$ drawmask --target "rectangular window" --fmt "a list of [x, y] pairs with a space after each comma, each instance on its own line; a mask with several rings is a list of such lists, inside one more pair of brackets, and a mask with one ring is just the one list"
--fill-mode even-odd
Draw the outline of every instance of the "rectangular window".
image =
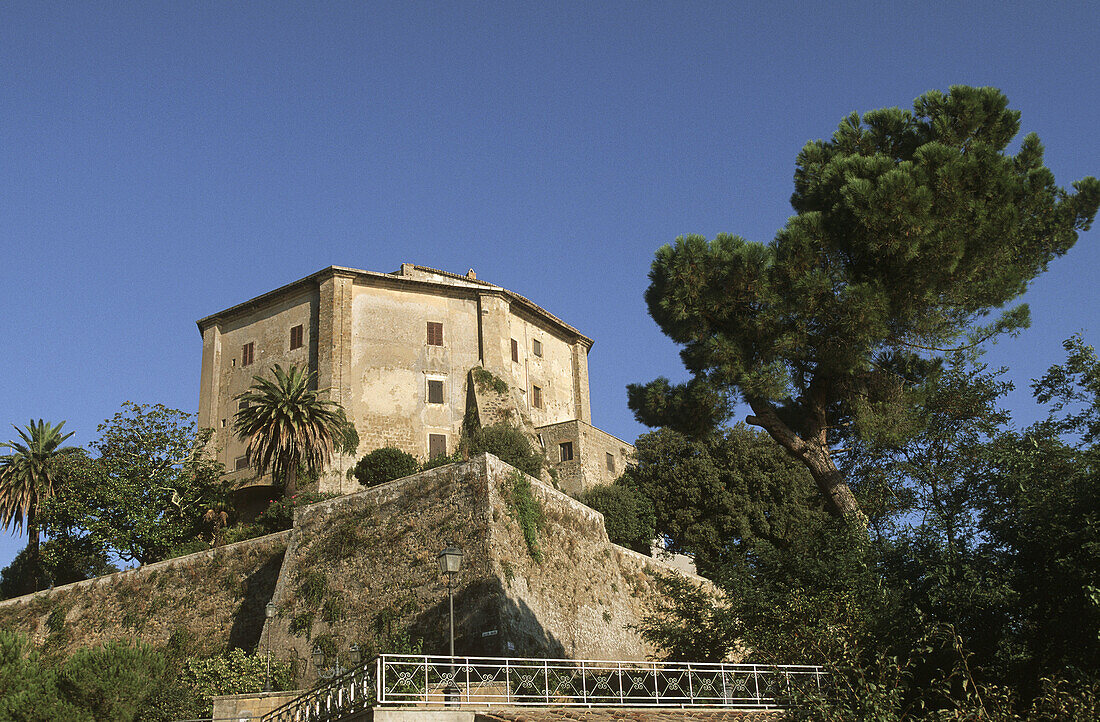
[[539, 408], [541, 409], [543, 405], [542, 390], [539, 386], [532, 386], [532, 406], [535, 408]]
[[240, 456], [235, 459], [235, 470], [238, 471], [249, 468], [248, 460], [246, 456]]
[[436, 404], [440, 404], [444, 403], [444, 382], [441, 380], [433, 380], [429, 379], [427, 382], [427, 399], [428, 403]]
[[254, 342], [250, 342], [242, 346], [242, 366], [247, 366], [252, 364], [254, 359]]
[[227, 419], [224, 419], [224, 417], [221, 421], [221, 426], [222, 428], [226, 428], [227, 424]]
[[518, 343], [516, 339], [511, 339], [511, 355], [512, 361], [517, 363], [519, 362], [519, 358]]
[[438, 346], [443, 346], [443, 324], [440, 322], [427, 322], [427, 345]]
[[573, 446], [572, 442], [563, 442], [559, 444], [559, 451], [560, 461], [564, 462], [572, 460], [574, 458], [573, 453]]
[[537, 339], [532, 339], [532, 351], [534, 356], [542, 358], [543, 354], [543, 350], [541, 341]]
[[438, 457], [447, 455], [447, 437], [443, 434], [429, 434], [429, 459], [433, 459]]
[[298, 325], [290, 328], [290, 349], [293, 350], [303, 346], [303, 340], [304, 332], [303, 325]]
[[246, 401], [239, 401], [238, 404], [238, 411], [240, 411], [249, 408], [249, 403]]
[[608, 471], [614, 473], [615, 471], [615, 456], [611, 453], [606, 453], [606, 466]]
[[545, 449], [545, 440], [542, 433], [538, 433], [537, 436], [537, 440], [540, 447], [541, 448]]

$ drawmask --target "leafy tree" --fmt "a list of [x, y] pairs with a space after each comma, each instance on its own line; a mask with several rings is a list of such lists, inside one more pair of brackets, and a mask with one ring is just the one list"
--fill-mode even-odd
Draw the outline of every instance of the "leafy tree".
[[197, 433], [191, 415], [159, 405], [142, 405], [126, 402], [121, 410], [98, 427], [100, 438], [89, 446], [96, 455], [76, 454], [67, 459], [63, 471], [66, 482], [63, 492], [48, 503], [45, 511], [51, 536], [86, 534], [94, 543], [112, 549], [120, 558], [144, 564], [164, 559], [171, 548], [201, 535], [203, 516], [212, 507], [222, 504], [226, 495], [221, 466], [203, 453], [207, 436]]
[[40, 506], [56, 493], [58, 477], [57, 468], [62, 459], [79, 451], [78, 447], [61, 447], [62, 443], [73, 434], [61, 434], [65, 421], [55, 426], [40, 419], [37, 423], [32, 420], [25, 429], [15, 428], [22, 441], [11, 441], [0, 444], [13, 452], [0, 457], [0, 525], [7, 529], [26, 527], [28, 534], [27, 565], [30, 572], [26, 579], [25, 591], [29, 593], [39, 589], [40, 548]]
[[639, 489], [621, 478], [611, 485], [598, 485], [584, 492], [579, 499], [585, 504], [603, 514], [605, 527], [610, 541], [644, 554], [650, 553], [652, 543], [656, 536], [656, 523], [653, 502], [642, 493]]
[[234, 417], [234, 429], [239, 438], [247, 443], [245, 454], [251, 467], [261, 476], [270, 472], [275, 483], [283, 485], [287, 495], [295, 494], [300, 470], [307, 475], [320, 475], [330, 462], [334, 451], [353, 453], [360, 440], [339, 403], [320, 397], [324, 392], [311, 388], [317, 374], [306, 372], [293, 365], [284, 371], [277, 363], [272, 370], [274, 380], [256, 376], [250, 390], [235, 397], [244, 404]]
[[110, 562], [104, 549], [88, 537], [62, 537], [46, 541], [41, 546], [41, 560], [36, 572], [32, 568], [27, 549], [22, 550], [7, 567], [0, 571], [0, 600], [22, 595], [25, 591], [28, 577], [36, 573], [42, 585], [57, 586], [117, 572], [118, 568]]
[[492, 453], [503, 461], [531, 476], [538, 478], [544, 462], [543, 456], [535, 451], [527, 437], [521, 430], [506, 422], [502, 422], [493, 425], [477, 428], [463, 437], [460, 443], [460, 452], [468, 458], [484, 452]]
[[410, 454], [394, 447], [383, 447], [370, 452], [362, 457], [355, 467], [353, 473], [358, 482], [367, 487], [373, 486], [419, 472], [421, 467], [417, 459]]
[[643, 435], [636, 441], [635, 464], [624, 471], [621, 482], [652, 502], [657, 535], [669, 539], [671, 550], [692, 555], [701, 574], [711, 577], [722, 577], [724, 567], [742, 557], [759, 538], [785, 549], [795, 537], [822, 512], [810, 476], [767, 436], [740, 425], [699, 438], [693, 438], [667, 428]]
[[861, 507], [833, 455], [846, 439], [893, 427], [898, 445], [909, 432], [899, 411], [916, 404], [921, 383], [946, 351], [1026, 326], [1027, 307], [1014, 307], [986, 326], [978, 326], [989, 313], [1020, 296], [1032, 279], [1076, 243], [1078, 232], [1088, 230], [1100, 204], [1100, 181], [1090, 177], [1074, 183], [1075, 194], [1060, 189], [1042, 162], [1043, 148], [1034, 133], [1026, 136], [1015, 156], [1005, 150], [1019, 128], [1019, 115], [997, 89], [953, 86], [948, 94], [933, 91], [915, 100], [914, 110], [884, 109], [847, 117], [830, 140], [809, 142], [798, 155], [792, 204], [796, 213], [767, 246], [730, 235], [682, 237], [657, 251], [646, 296], [650, 314], [669, 337], [684, 346], [681, 356], [692, 378], [679, 386], [662, 379], [629, 389], [630, 405], [644, 424], [667, 425], [698, 433], [728, 417], [734, 399], [742, 399], [753, 411], [745, 420], [762, 428], [811, 472], [830, 513], [859, 516]]

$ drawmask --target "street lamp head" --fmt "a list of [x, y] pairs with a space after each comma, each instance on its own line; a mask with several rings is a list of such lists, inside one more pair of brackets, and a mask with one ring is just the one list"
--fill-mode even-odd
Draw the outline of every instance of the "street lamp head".
[[272, 602], [268, 602], [265, 608], [265, 615], [266, 619], [271, 619], [275, 617], [277, 613], [277, 606]]
[[451, 544], [437, 555], [437, 562], [441, 573], [447, 575], [454, 575], [460, 572], [463, 559], [463, 550]]
[[352, 665], [357, 666], [361, 663], [361, 651], [357, 643], [352, 643], [348, 649]]
[[312, 652], [312, 661], [315, 668], [320, 668], [324, 664], [325, 658], [324, 652], [319, 645], [315, 645]]

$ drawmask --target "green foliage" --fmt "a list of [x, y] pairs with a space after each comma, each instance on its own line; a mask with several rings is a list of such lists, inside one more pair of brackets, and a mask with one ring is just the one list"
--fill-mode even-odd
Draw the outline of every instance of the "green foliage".
[[728, 416], [734, 401], [743, 400], [753, 409], [748, 421], [763, 428], [812, 473], [828, 509], [835, 514], [859, 514], [860, 506], [829, 452], [880, 434], [900, 445], [914, 429], [905, 419], [905, 410], [918, 403], [922, 384], [947, 348], [970, 345], [1027, 326], [1027, 307], [1012, 308], [984, 328], [986, 315], [1017, 298], [1050, 261], [1064, 254], [1091, 224], [1100, 203], [1100, 181], [1090, 177], [1074, 183], [1074, 194], [1056, 186], [1037, 136], [1027, 135], [1014, 156], [1005, 151], [1019, 127], [1019, 115], [997, 89], [953, 86], [949, 93], [931, 92], [915, 100], [913, 112], [892, 108], [847, 117], [830, 140], [809, 142], [798, 156], [791, 202], [796, 213], [767, 245], [724, 234], [711, 241], [699, 236], [685, 236], [657, 251], [645, 300], [660, 329], [683, 347], [682, 358], [693, 378], [678, 386], [663, 379], [629, 389], [630, 404], [640, 421], [701, 434]]
[[[190, 658], [182, 665], [181, 680], [205, 699], [222, 695], [262, 692], [266, 682], [267, 656], [259, 653], [250, 655], [239, 649], [233, 649], [223, 655], [210, 658]], [[290, 675], [290, 664], [273, 659], [271, 663], [272, 688], [276, 690], [289, 689], [293, 681]]]
[[722, 661], [728, 658], [737, 645], [740, 628], [723, 596], [709, 591], [683, 576], [671, 574], [659, 576], [657, 580], [661, 594], [656, 611], [644, 618], [636, 628], [646, 640], [657, 648], [665, 659], [695, 661]]
[[363, 456], [354, 468], [354, 476], [362, 485], [369, 487], [414, 474], [420, 471], [420, 465], [416, 458], [406, 452], [393, 447], [385, 447], [375, 450]]
[[539, 542], [539, 534], [543, 526], [543, 514], [541, 506], [533, 494], [530, 481], [527, 476], [514, 471], [504, 497], [510, 511], [520, 526], [528, 552], [537, 563], [541, 563], [543, 557]]
[[274, 533], [292, 528], [294, 511], [298, 507], [312, 505], [339, 495], [331, 493], [320, 493], [308, 491], [303, 491], [291, 496], [271, 501], [269, 505], [256, 519], [254, 523], [259, 526], [263, 534], [269, 534]]
[[497, 376], [490, 371], [481, 367], [475, 367], [472, 371], [472, 376], [479, 389], [483, 390], [490, 390], [500, 395], [507, 395], [509, 388], [507, 382]]
[[42, 507], [56, 493], [61, 482], [59, 467], [64, 460], [80, 452], [77, 447], [60, 447], [73, 433], [61, 434], [65, 421], [56, 426], [40, 419], [37, 423], [31, 421], [25, 429], [15, 428], [22, 441], [0, 442], [0, 448], [6, 448], [11, 452], [0, 457], [0, 527], [7, 529], [26, 527], [28, 535], [23, 593], [31, 593], [41, 588], [40, 572], [39, 543]]
[[328, 582], [324, 571], [317, 569], [310, 569], [299, 574], [297, 590], [299, 598], [310, 608], [320, 608], [328, 592]]
[[270, 472], [275, 483], [283, 486], [287, 495], [297, 492], [300, 468], [307, 475], [319, 475], [330, 462], [333, 452], [354, 453], [359, 441], [358, 434], [338, 402], [321, 398], [322, 392], [312, 387], [316, 374], [307, 372], [293, 365], [285, 370], [277, 363], [272, 370], [273, 380], [254, 375], [253, 384], [248, 391], [235, 397], [244, 405], [235, 413], [233, 430], [246, 445], [245, 453], [250, 465], [261, 476]]
[[463, 437], [460, 443], [460, 450], [465, 457], [472, 457], [485, 452], [491, 453], [512, 466], [529, 475], [538, 478], [544, 462], [543, 455], [535, 450], [526, 436], [521, 430], [507, 423], [503, 422], [493, 425], [479, 428], [469, 435]]
[[96, 720], [125, 722], [134, 719], [138, 711], [162, 679], [165, 669], [165, 660], [157, 650], [143, 643], [130, 644], [119, 640], [96, 647], [79, 649], [63, 663], [58, 675], [58, 687], [74, 706], [86, 711]]
[[23, 636], [4, 630], [0, 630], [0, 719], [24, 722], [74, 722], [88, 718], [61, 696], [57, 688], [56, 672], [44, 664], [40, 656]]
[[443, 466], [464, 461], [461, 452], [457, 451], [449, 455], [445, 455], [441, 454], [431, 458], [421, 465], [421, 471], [426, 471]]
[[645, 554], [649, 554], [652, 541], [656, 536], [654, 506], [652, 501], [635, 486], [621, 478], [613, 484], [596, 486], [583, 493], [578, 500], [603, 514], [609, 541]]
[[[117, 572], [118, 568], [109, 562], [107, 555], [101, 548], [97, 548], [94, 541], [87, 537], [62, 537], [46, 541], [40, 548], [40, 563], [37, 574], [40, 585], [57, 586]], [[24, 593], [31, 575], [29, 554], [25, 548], [0, 573], [0, 599], [15, 597]]]
[[810, 475], [766, 435], [737, 424], [732, 428], [696, 439], [667, 428], [643, 435], [636, 442], [635, 464], [625, 470], [618, 484], [651, 501], [656, 535], [668, 539], [668, 549], [691, 555], [703, 576], [719, 576], [723, 567], [740, 559], [759, 539], [779, 547], [789, 547], [808, 526], [818, 523], [823, 513]]
[[84, 535], [126, 560], [135, 560], [143, 564], [164, 559], [174, 547], [198, 537], [204, 532], [202, 518], [208, 509], [224, 505], [226, 489], [221, 480], [222, 467], [203, 453], [207, 436], [196, 433], [191, 415], [159, 405], [142, 405], [126, 402], [120, 412], [99, 426], [100, 438], [90, 446], [96, 457], [81, 454], [68, 457], [60, 472], [65, 483], [62, 491], [43, 508], [46, 527], [51, 536]]

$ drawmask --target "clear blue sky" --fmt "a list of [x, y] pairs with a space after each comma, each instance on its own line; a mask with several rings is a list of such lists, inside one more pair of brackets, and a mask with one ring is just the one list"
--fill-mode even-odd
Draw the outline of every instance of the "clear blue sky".
[[[0, 424], [65, 419], [80, 445], [126, 400], [196, 410], [201, 345], [194, 320], [332, 264], [390, 272], [406, 261], [477, 275], [528, 296], [597, 340], [589, 359], [595, 424], [630, 440], [643, 430], [626, 409], [625, 384], [680, 373], [677, 351], [648, 318], [642, 298], [653, 251], [681, 234], [730, 232], [767, 242], [788, 216], [794, 158], [805, 141], [828, 136], [847, 112], [910, 103], [926, 90], [964, 84], [999, 86], [1047, 146], [1047, 162], [1061, 185], [1100, 171], [1097, 7], [1087, 3], [647, 3], [226, 3], [212, 2], [2, 3], [0, 9], [0, 300], [3, 304]], [[1034, 328], [994, 352], [1024, 388], [1010, 399], [1021, 419], [1034, 418], [1025, 383], [1061, 357], [1060, 340], [1078, 330], [1094, 343], [1100, 328], [1095, 289], [1100, 269], [1100, 230], [1093, 230], [1029, 291]], [[0, 565], [7, 563], [24, 541], [0, 532]]]

